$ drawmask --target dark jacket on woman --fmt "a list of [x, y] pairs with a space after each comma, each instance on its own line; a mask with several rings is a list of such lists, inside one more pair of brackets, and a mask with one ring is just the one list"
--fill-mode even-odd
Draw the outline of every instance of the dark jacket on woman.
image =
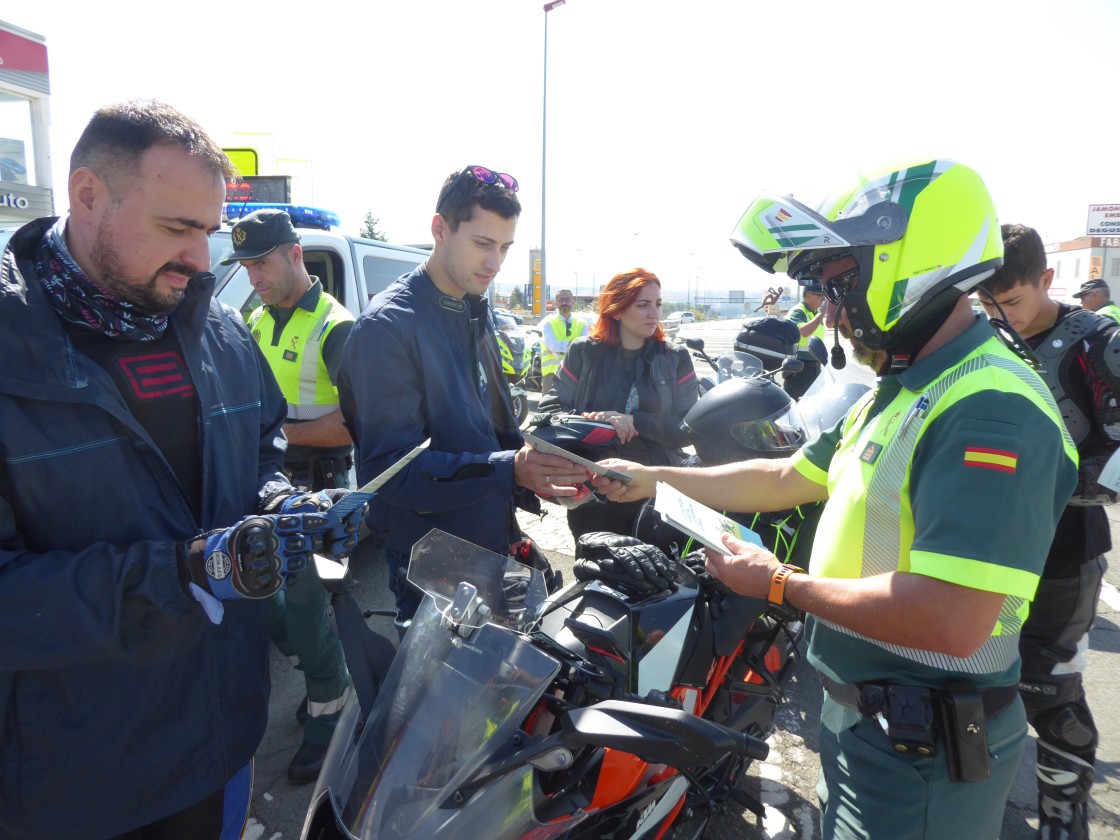
[[[616, 446], [614, 455], [647, 465], [676, 465], [680, 459], [679, 448], [688, 444], [688, 438], [681, 426], [684, 417], [697, 400], [698, 394], [696, 377], [689, 351], [683, 346], [649, 340], [639, 352], [633, 374], [629, 373], [622, 348], [586, 337], [573, 342], [556, 378], [554, 388], [541, 402], [540, 411], [552, 413], [575, 413], [612, 410], [632, 414], [638, 435], [627, 444]], [[637, 386], [638, 408], [630, 413], [625, 409], [633, 384]]]

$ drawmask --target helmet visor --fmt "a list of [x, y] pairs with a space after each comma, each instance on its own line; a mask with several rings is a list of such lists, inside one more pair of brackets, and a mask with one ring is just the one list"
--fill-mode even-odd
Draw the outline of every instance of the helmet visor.
[[753, 451], [779, 453], [791, 453], [797, 450], [806, 439], [805, 426], [796, 403], [792, 403], [767, 417], [758, 420], [742, 421], [732, 424], [730, 432], [733, 438], [744, 447]]
[[834, 231], [832, 224], [823, 216], [790, 196], [776, 196], [764, 194], [756, 198], [741, 218], [731, 235], [731, 240], [742, 253], [757, 264], [768, 263], [770, 271], [786, 272], [789, 257], [800, 250], [820, 248], [842, 248], [850, 244]]

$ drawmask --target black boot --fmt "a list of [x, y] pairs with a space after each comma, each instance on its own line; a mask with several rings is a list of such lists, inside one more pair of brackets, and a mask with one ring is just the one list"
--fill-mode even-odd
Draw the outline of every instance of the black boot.
[[305, 740], [293, 758], [287, 769], [287, 776], [290, 782], [295, 785], [307, 784], [315, 781], [320, 773], [328, 747], [325, 745], [315, 744]]
[[1095, 775], [1093, 766], [1083, 759], [1038, 740], [1037, 770], [1039, 790], [1039, 821], [1038, 840], [1089, 840], [1088, 816], [1088, 799]]
[[308, 716], [308, 698], [305, 694], [305, 696], [296, 710], [295, 715], [297, 722], [300, 726], [304, 725]]

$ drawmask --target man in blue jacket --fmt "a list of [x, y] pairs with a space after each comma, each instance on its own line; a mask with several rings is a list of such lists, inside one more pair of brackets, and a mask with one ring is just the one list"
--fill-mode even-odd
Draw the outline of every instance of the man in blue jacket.
[[556, 496], [575, 495], [574, 485], [590, 475], [564, 458], [538, 453], [524, 445], [502, 372], [493, 323], [485, 295], [511, 247], [520, 210], [515, 178], [480, 166], [470, 166], [449, 176], [441, 189], [431, 225], [434, 247], [426, 263], [373, 298], [358, 320], [345, 348], [338, 384], [341, 408], [358, 450], [358, 484], [366, 483], [417, 444], [430, 437], [430, 447], [387, 484], [371, 507], [370, 530], [384, 537], [391, 586], [397, 597], [398, 627], [410, 619], [420, 601], [401, 578], [412, 545], [434, 527], [503, 555], [521, 538], [514, 506], [540, 511], [534, 492]]
[[334, 527], [329, 498], [298, 497], [281, 473], [286, 402], [238, 313], [213, 301], [207, 236], [218, 227], [230, 161], [198, 125], [168, 105], [132, 101], [103, 108], [92, 117], [71, 156], [68, 217], [38, 219], [14, 234], [0, 264], [0, 556], [0, 832], [3, 838], [237, 837], [247, 817], [252, 758], [266, 725], [269, 684], [265, 600], [308, 566], [313, 549], [335, 554], [352, 544], [356, 520]]

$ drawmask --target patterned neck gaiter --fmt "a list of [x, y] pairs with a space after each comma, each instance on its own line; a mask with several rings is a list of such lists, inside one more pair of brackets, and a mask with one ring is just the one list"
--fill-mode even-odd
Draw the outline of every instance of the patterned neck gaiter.
[[168, 326], [168, 314], [151, 312], [114, 296], [99, 287], [85, 276], [68, 251], [63, 236], [66, 221], [60, 218], [43, 237], [35, 256], [34, 264], [41, 284], [46, 291], [57, 314], [65, 321], [94, 331], [115, 339], [133, 341], [153, 341], [161, 337]]

